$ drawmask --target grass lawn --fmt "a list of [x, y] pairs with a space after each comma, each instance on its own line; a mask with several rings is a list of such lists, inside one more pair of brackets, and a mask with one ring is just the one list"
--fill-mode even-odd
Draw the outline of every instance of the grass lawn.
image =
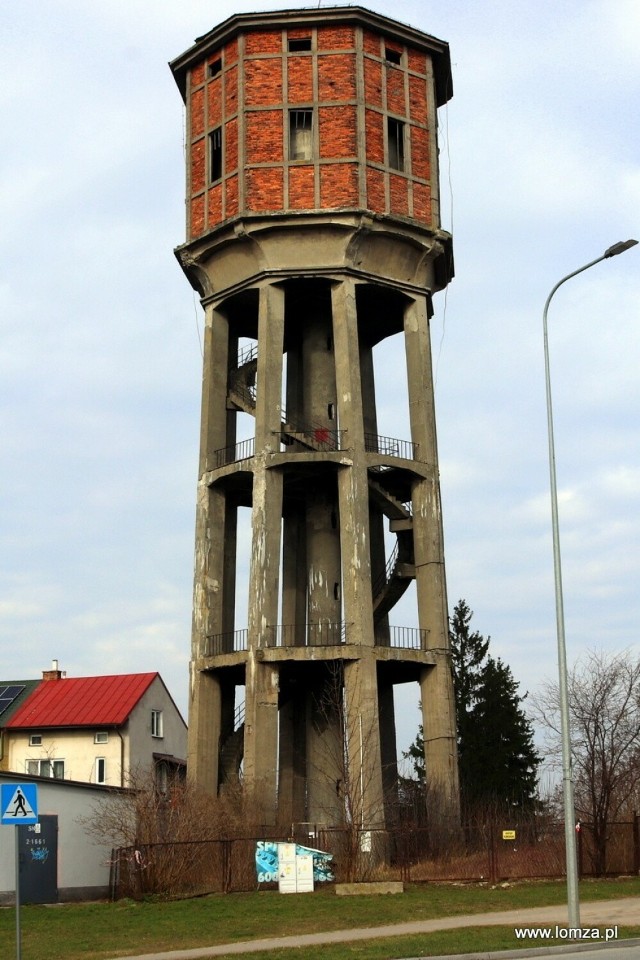
[[[475, 885], [410, 885], [402, 895], [336, 897], [332, 889], [319, 889], [313, 894], [283, 896], [274, 891], [210, 896], [191, 900], [76, 904], [53, 906], [22, 906], [21, 911], [22, 947], [23, 960], [102, 960], [109, 957], [202, 946], [273, 936], [281, 936], [492, 911], [540, 906], [565, 902], [566, 888], [563, 882], [516, 883], [504, 889]], [[430, 955], [513, 948], [530, 945], [515, 941], [513, 928], [477, 928], [315, 948], [305, 947], [304, 960], [340, 960], [344, 958], [387, 960], [392, 957]], [[640, 895], [640, 878], [581, 883], [580, 896], [583, 901]], [[15, 910], [11, 907], [0, 909], [0, 939], [2, 960], [10, 960], [15, 954]], [[282, 960], [301, 956], [299, 951], [283, 950], [266, 953], [244, 954], [245, 960], [257, 957]], [[619, 931], [627, 936], [640, 936], [640, 928]]]

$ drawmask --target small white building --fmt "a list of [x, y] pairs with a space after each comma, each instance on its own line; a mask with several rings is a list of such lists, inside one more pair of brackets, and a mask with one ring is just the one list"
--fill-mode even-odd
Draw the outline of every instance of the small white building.
[[65, 677], [54, 662], [55, 669], [43, 672], [43, 678], [3, 725], [3, 769], [23, 775], [85, 782], [104, 786], [127, 787], [136, 779], [154, 772], [161, 790], [169, 776], [181, 776], [185, 769], [187, 727], [158, 672], [150, 673], [73, 678]]

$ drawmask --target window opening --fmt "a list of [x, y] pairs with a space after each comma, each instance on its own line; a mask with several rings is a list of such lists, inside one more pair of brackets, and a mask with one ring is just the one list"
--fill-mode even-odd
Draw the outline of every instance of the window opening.
[[26, 760], [26, 772], [30, 775], [46, 777], [57, 779], [64, 779], [64, 760], [50, 760]]
[[385, 47], [385, 60], [389, 63], [400, 65], [402, 56], [401, 52], [393, 49], [389, 47]]
[[29, 738], [29, 746], [42, 746], [42, 735], [38, 734], [32, 734]]
[[289, 52], [311, 51], [311, 36], [308, 37], [290, 38], [288, 41], [288, 48]]
[[104, 744], [108, 743], [108, 731], [97, 731], [94, 736], [94, 743], [99, 744]]
[[312, 157], [312, 120], [313, 114], [312, 110], [291, 110], [289, 114], [289, 160], [310, 160]]
[[335, 414], [335, 406], [332, 402], [328, 404], [327, 412], [329, 421], [330, 420], [334, 420]]
[[209, 64], [208, 70], [209, 76], [211, 79], [221, 73], [222, 69], [222, 59], [219, 58]]
[[388, 162], [390, 167], [397, 170], [403, 171], [405, 163], [404, 148], [404, 122], [389, 117], [387, 121], [388, 147]]
[[96, 758], [96, 784], [104, 784], [106, 781], [106, 759], [101, 757]]
[[152, 737], [159, 738], [163, 738], [163, 714], [162, 710], [151, 710], [151, 733]]
[[210, 141], [210, 176], [211, 182], [215, 182], [221, 179], [222, 175], [222, 128], [218, 127], [210, 133], [209, 137]]

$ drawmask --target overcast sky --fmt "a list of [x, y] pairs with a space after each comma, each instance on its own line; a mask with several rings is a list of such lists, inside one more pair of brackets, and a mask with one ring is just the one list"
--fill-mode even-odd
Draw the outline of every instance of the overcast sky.
[[[55, 657], [69, 676], [159, 670], [186, 717], [201, 365], [202, 310], [171, 251], [184, 240], [183, 103], [166, 64], [229, 14], [302, 4], [184, 0], [53, 0], [42, 2], [0, 0], [0, 126], [0, 324], [0, 612], [2, 680], [39, 676]], [[621, 239], [640, 236], [640, 6], [636, 0], [404, 0], [393, 4], [371, 0], [364, 6], [403, 21], [450, 43], [455, 97], [439, 114], [444, 227], [453, 231], [456, 275], [446, 294], [437, 294], [432, 325], [449, 604], [463, 597], [474, 611], [473, 627], [492, 637], [491, 651], [510, 665], [523, 693], [557, 673], [542, 333], [542, 307], [553, 284]], [[640, 652], [640, 251], [640, 246], [569, 281], [553, 299], [549, 314], [568, 654], [571, 663], [588, 647]], [[408, 439], [398, 396], [382, 391], [380, 432]], [[399, 718], [400, 745], [407, 746], [416, 733], [417, 711], [403, 705]], [[417, 689], [402, 701], [417, 705]]]

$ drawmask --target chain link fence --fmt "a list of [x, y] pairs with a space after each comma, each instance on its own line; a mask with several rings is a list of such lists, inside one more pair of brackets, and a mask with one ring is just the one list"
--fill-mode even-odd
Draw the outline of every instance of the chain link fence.
[[[491, 823], [461, 830], [450, 830], [446, 836], [429, 829], [410, 826], [387, 830], [328, 829], [314, 828], [295, 838], [299, 843], [332, 853], [335, 881], [401, 880], [407, 882], [458, 881], [495, 883], [521, 879], [565, 877], [565, 851], [563, 826], [559, 825], [540, 826], [534, 821], [505, 830], [502, 824]], [[255, 853], [257, 840], [285, 840], [284, 835], [263, 835], [251, 838], [157, 843], [113, 851], [111, 888], [114, 899], [125, 897], [140, 899], [152, 895], [180, 897], [275, 888], [276, 884], [257, 884]], [[610, 824], [607, 838], [605, 871], [600, 870], [592, 826], [581, 823], [578, 835], [579, 872], [582, 877], [601, 875], [631, 875], [640, 873], [640, 841], [639, 820], [637, 816], [632, 822]]]

